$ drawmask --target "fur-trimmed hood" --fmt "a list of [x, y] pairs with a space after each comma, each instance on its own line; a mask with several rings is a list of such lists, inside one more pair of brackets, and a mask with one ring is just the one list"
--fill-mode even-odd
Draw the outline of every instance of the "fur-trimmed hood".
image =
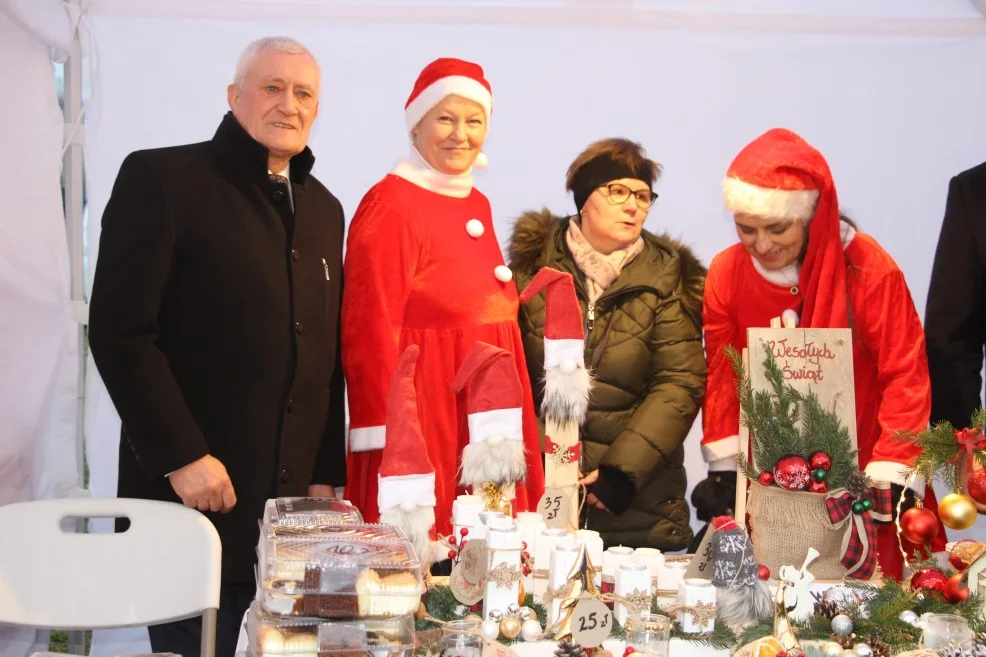
[[[565, 239], [565, 232], [571, 217], [559, 217], [546, 209], [524, 212], [515, 222], [511, 236], [508, 253], [510, 269], [532, 272], [542, 266], [551, 265], [561, 259], [572, 260]], [[645, 251], [637, 258], [643, 260], [649, 251], [651, 256], [663, 259], [666, 255], [678, 261], [675, 274], [680, 272], [680, 281], [655, 280], [655, 286], [660, 286], [662, 282], [671, 286], [670, 292], [676, 292], [681, 295], [683, 308], [701, 326], [702, 301], [707, 270], [689, 247], [665, 234], [658, 236], [644, 230], [642, 236], [645, 242]]]

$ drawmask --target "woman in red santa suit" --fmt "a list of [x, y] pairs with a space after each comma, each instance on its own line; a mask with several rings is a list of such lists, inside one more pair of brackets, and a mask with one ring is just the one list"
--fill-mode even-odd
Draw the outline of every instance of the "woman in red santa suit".
[[[735, 482], [739, 409], [734, 376], [723, 347], [746, 348], [746, 328], [769, 326], [771, 318], [796, 315], [802, 328], [852, 328], [859, 464], [874, 481], [891, 482], [895, 507], [905, 484], [903, 472], [919, 452], [916, 448], [893, 438], [898, 431], [925, 429], [930, 415], [930, 386], [923, 330], [901, 270], [872, 237], [858, 231], [840, 212], [833, 177], [822, 154], [790, 130], [772, 129], [748, 144], [733, 160], [724, 182], [725, 205], [734, 216], [739, 242], [716, 256], [710, 267], [704, 294], [704, 331], [709, 374], [707, 395], [703, 409], [703, 455], [709, 464], [710, 478], [698, 486], [695, 504], [715, 504], [712, 481]], [[884, 574], [900, 579], [902, 560], [893, 523], [879, 525], [878, 556]], [[944, 548], [944, 531], [941, 527], [933, 547], [936, 551]], [[929, 486], [925, 506], [937, 509]], [[910, 553], [918, 546], [904, 544]], [[923, 481], [914, 488], [923, 492]]]
[[[452, 380], [478, 340], [511, 353], [518, 372], [527, 372], [518, 321], [518, 294], [496, 238], [488, 199], [473, 186], [472, 167], [485, 164], [481, 150], [486, 139], [493, 97], [480, 65], [445, 57], [430, 64], [420, 73], [404, 109], [411, 142], [410, 154], [365, 195], [350, 225], [345, 264], [346, 283], [342, 311], [342, 346], [350, 413], [346, 495], [371, 523], [379, 518], [377, 481], [385, 435], [387, 389], [402, 352], [410, 345], [420, 346], [414, 379], [419, 417], [429, 456], [435, 470], [436, 531], [448, 535], [452, 501], [465, 490], [457, 484], [463, 451], [470, 441], [465, 392], [452, 392]], [[523, 398], [519, 412], [521, 440], [512, 440], [511, 463], [497, 463], [496, 472], [527, 478], [517, 484], [513, 510], [535, 509], [544, 485], [536, 418], [529, 381], [521, 376]]]

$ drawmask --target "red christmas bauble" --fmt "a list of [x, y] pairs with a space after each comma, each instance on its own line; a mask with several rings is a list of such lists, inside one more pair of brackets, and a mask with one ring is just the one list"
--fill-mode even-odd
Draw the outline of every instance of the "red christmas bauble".
[[819, 451], [812, 454], [809, 460], [810, 467], [814, 470], [822, 469], [827, 471], [831, 469], [832, 461], [830, 456], [826, 453], [822, 451]]
[[771, 486], [774, 482], [774, 477], [772, 473], [768, 471], [762, 471], [758, 476], [758, 481], [761, 485], [766, 486]]
[[930, 544], [937, 535], [939, 526], [938, 519], [934, 513], [925, 508], [912, 507], [903, 513], [900, 518], [901, 534], [905, 539], [918, 545]]
[[807, 491], [814, 493], [828, 493], [828, 486], [827, 482], [823, 481], [814, 481], [814, 480], [809, 483]]
[[982, 504], [986, 504], [986, 469], [974, 471], [970, 476], [967, 485], [967, 490], [970, 497], [978, 503]]
[[946, 576], [939, 570], [930, 567], [920, 569], [913, 574], [910, 580], [910, 586], [912, 590], [938, 591], [944, 593], [947, 580]]
[[774, 480], [777, 485], [787, 490], [794, 491], [801, 491], [806, 489], [811, 479], [809, 463], [803, 457], [795, 455], [788, 455], [780, 459], [775, 466], [773, 472]]
[[969, 598], [969, 589], [962, 581], [963, 573], [954, 573], [945, 583], [943, 592], [946, 600], [952, 604], [956, 604]]
[[769, 579], [770, 575], [770, 569], [766, 566], [762, 564], [758, 566], [757, 574], [759, 579], [765, 581]]

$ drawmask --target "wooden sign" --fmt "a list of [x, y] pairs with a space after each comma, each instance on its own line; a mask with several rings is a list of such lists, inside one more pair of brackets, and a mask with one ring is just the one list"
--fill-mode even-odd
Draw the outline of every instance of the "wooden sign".
[[572, 523], [571, 515], [572, 505], [571, 500], [577, 493], [575, 486], [566, 488], [554, 487], [546, 488], [544, 494], [539, 502], [538, 509], [542, 515], [546, 526], [550, 528], [568, 528]]
[[752, 328], [747, 331], [749, 359], [748, 370], [753, 390], [771, 389], [765, 375], [763, 364], [768, 352], [772, 354], [784, 377], [784, 382], [802, 392], [814, 391], [823, 407], [834, 411], [843, 425], [847, 427], [854, 450], [857, 443], [857, 436], [853, 370], [852, 333], [850, 329], [807, 328]]
[[606, 605], [597, 598], [589, 596], [583, 596], [577, 603], [573, 611], [570, 626], [572, 634], [572, 640], [585, 648], [593, 648], [602, 644], [610, 635], [612, 628], [612, 613]]
[[[579, 426], [576, 422], [558, 423], [548, 418], [545, 423], [545, 488], [558, 488], [574, 491], [564, 499], [569, 507], [561, 514], [564, 519], [564, 524], [551, 524], [546, 516], [546, 524], [550, 527], [562, 527], [572, 531], [578, 530], [579, 514], [577, 484], [580, 477], [581, 445], [579, 438]], [[545, 506], [539, 506], [540, 512], [545, 513]]]

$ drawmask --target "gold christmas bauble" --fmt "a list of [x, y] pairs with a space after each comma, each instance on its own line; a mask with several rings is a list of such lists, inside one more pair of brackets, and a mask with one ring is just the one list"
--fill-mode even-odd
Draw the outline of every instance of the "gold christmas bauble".
[[480, 615], [473, 613], [465, 615], [464, 620], [469, 621], [479, 622], [481, 623], [483, 619]]
[[520, 634], [522, 626], [522, 623], [517, 617], [509, 616], [502, 619], [500, 623], [500, 636], [510, 640], [516, 639]]
[[938, 504], [938, 511], [939, 517], [945, 526], [954, 530], [965, 530], [973, 525], [977, 516], [977, 510], [972, 499], [963, 493], [950, 493], [940, 500]]

